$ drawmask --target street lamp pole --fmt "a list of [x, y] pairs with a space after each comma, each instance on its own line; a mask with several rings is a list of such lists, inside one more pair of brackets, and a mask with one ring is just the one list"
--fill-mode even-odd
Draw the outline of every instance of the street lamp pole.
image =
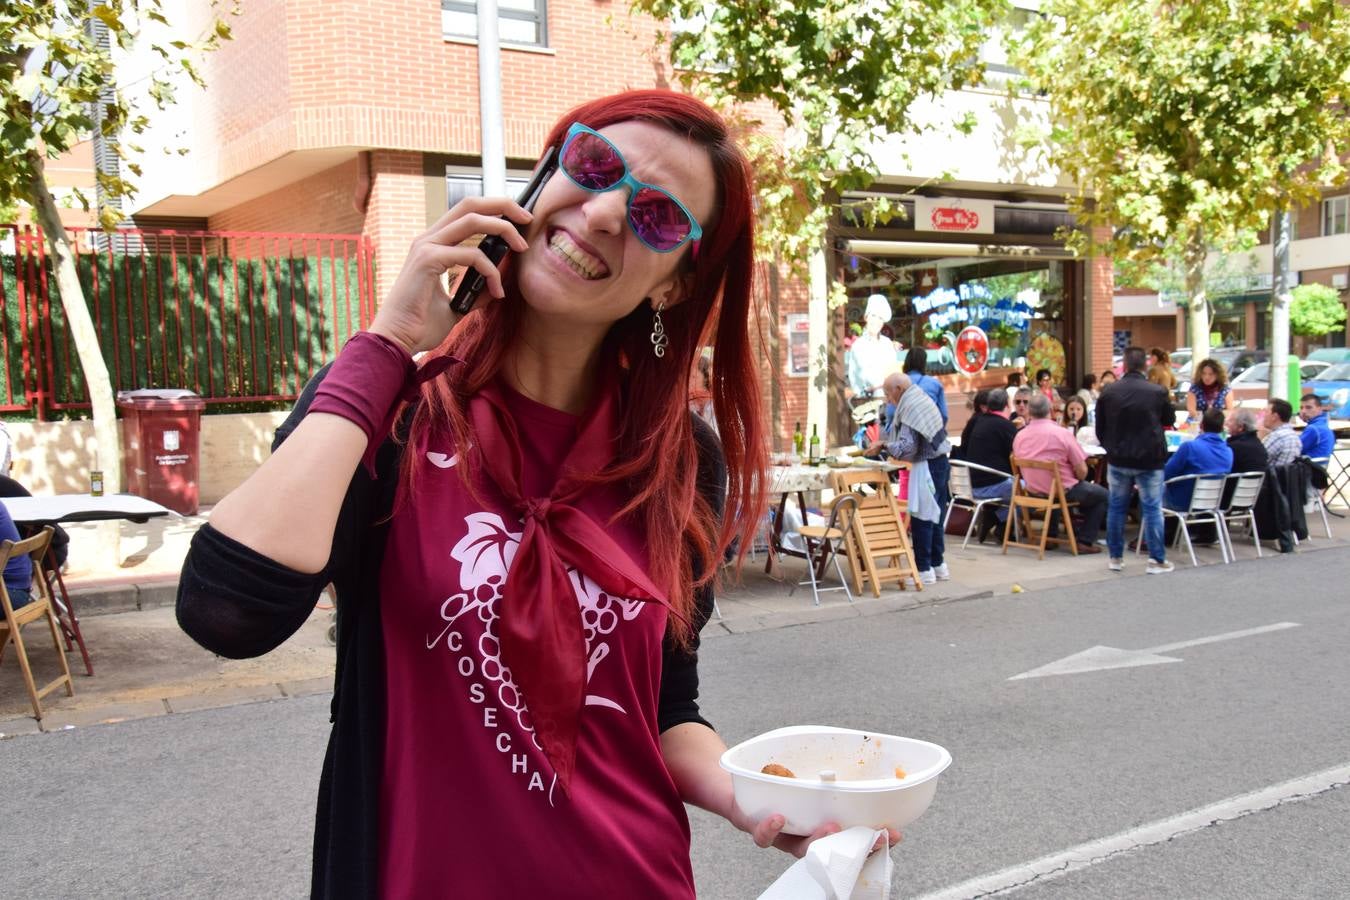
[[506, 192], [506, 167], [505, 162], [501, 67], [497, 0], [477, 0], [477, 25], [482, 182], [484, 196], [504, 196]]

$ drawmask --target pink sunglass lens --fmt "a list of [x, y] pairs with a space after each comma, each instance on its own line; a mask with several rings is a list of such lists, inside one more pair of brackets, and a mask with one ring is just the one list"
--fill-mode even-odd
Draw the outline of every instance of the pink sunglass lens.
[[632, 200], [630, 207], [630, 220], [638, 236], [650, 246], [660, 250], [673, 249], [688, 237], [691, 231], [691, 224], [687, 216], [668, 195], [650, 188], [642, 188]]
[[578, 185], [591, 190], [602, 190], [611, 187], [623, 177], [625, 169], [624, 162], [613, 147], [606, 141], [596, 136], [583, 133], [578, 135], [569, 143], [562, 160], [562, 165], [566, 172]]

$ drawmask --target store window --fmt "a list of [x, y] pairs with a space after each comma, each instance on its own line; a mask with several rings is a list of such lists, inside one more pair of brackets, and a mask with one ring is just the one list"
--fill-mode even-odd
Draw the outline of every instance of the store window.
[[1322, 236], [1345, 234], [1350, 231], [1350, 196], [1341, 196], [1327, 199], [1322, 202]]
[[[468, 197], [478, 197], [483, 195], [482, 176], [478, 170], [462, 167], [447, 166], [446, 179], [447, 209]], [[531, 171], [507, 171], [507, 195], [514, 198], [520, 194], [529, 182]]]
[[1067, 261], [1052, 259], [1017, 259], [993, 257], [884, 257], [848, 255], [843, 280], [848, 294], [846, 346], [864, 333], [868, 296], [879, 293], [886, 297], [893, 315], [881, 332], [900, 344], [902, 350], [918, 345], [928, 350], [928, 371], [934, 375], [956, 372], [956, 346], [963, 328], [973, 325], [983, 329], [989, 340], [988, 370], [1025, 367], [1030, 373], [1042, 368], [1050, 369], [1056, 384], [1067, 384], [1068, 370], [1065, 318]]
[[[499, 36], [502, 43], [547, 47], [547, 0], [498, 0]], [[477, 38], [477, 3], [460, 0], [441, 0], [443, 36], [447, 38]]]

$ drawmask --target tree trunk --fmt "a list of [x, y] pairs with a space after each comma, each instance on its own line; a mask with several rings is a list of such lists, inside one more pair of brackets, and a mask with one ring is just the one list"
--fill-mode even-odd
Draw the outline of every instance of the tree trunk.
[[775, 254], [774, 260], [762, 264], [768, 275], [768, 286], [767, 299], [769, 328], [764, 331], [770, 365], [769, 377], [770, 391], [770, 439], [771, 449], [776, 452], [783, 449], [783, 389], [782, 380], [784, 369], [780, 336], [781, 258]]
[[1188, 238], [1184, 251], [1185, 277], [1185, 288], [1189, 305], [1191, 360], [1196, 365], [1209, 356], [1210, 309], [1205, 289], [1205, 265], [1207, 250], [1202, 229], [1196, 227]]
[[[1271, 323], [1269, 371], [1269, 398], [1284, 397], [1288, 394], [1288, 370], [1290, 343], [1290, 323], [1289, 314], [1291, 297], [1290, 246], [1290, 213], [1286, 207], [1272, 217], [1272, 240], [1274, 256], [1274, 272], [1271, 311]], [[1289, 397], [1290, 402], [1297, 408], [1299, 398]]]
[[68, 235], [60, 221], [57, 206], [45, 182], [44, 164], [41, 153], [31, 149], [27, 154], [34, 174], [30, 186], [30, 196], [52, 257], [64, 315], [83, 371], [84, 379], [92, 403], [96, 449], [81, 462], [91, 470], [97, 468], [103, 471], [105, 493], [121, 492], [121, 457], [113, 391], [107, 367], [76, 268], [74, 254]]

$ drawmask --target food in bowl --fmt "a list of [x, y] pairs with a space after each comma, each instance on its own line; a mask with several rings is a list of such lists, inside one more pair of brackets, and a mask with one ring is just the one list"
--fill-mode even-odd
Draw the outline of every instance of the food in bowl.
[[[951, 755], [939, 745], [912, 738], [826, 726], [795, 726], [772, 731], [736, 745], [721, 756], [721, 766], [732, 775], [735, 800], [740, 809], [755, 821], [776, 813], [785, 817], [784, 833], [807, 836], [826, 822], [837, 822], [843, 829], [855, 826], [904, 828], [924, 813], [935, 794], [937, 778], [951, 763]], [[765, 772], [766, 762], [793, 773], [829, 773], [830, 778], [807, 776], [789, 778]]]
[[796, 778], [795, 774], [789, 769], [777, 763], [769, 763], [762, 767], [760, 771], [765, 774], [786, 778]]

